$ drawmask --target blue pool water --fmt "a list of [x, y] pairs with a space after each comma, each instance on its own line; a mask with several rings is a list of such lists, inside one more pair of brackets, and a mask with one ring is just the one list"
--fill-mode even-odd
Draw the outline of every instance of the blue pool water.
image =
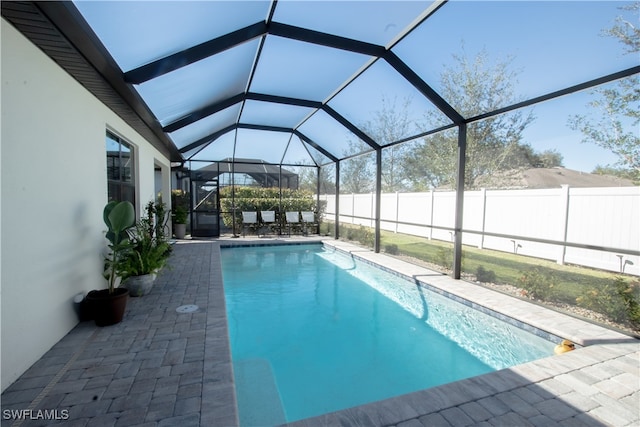
[[548, 356], [553, 354], [553, 343], [389, 273], [317, 245], [290, 245], [230, 248], [221, 251], [229, 330], [240, 421], [243, 426], [280, 424], [387, 398], [459, 380]]

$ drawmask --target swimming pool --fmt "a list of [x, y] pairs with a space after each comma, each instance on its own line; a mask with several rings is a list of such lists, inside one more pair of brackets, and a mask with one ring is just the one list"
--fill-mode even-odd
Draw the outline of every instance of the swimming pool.
[[335, 251], [325, 249], [320, 245], [288, 245], [233, 248], [221, 250], [226, 303], [239, 414], [242, 425], [269, 425], [293, 421], [447, 383], [548, 356], [553, 353], [553, 343], [423, 287]]

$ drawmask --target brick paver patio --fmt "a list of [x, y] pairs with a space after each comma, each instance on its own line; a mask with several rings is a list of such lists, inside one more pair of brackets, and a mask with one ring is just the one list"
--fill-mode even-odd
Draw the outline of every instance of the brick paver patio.
[[[100, 329], [91, 322], [82, 322], [59, 342], [2, 394], [2, 427], [54, 425], [77, 426], [238, 426], [218, 249], [221, 241], [181, 241], [174, 246], [170, 269], [163, 270], [150, 294], [140, 298], [130, 298], [124, 322]], [[588, 345], [575, 351], [458, 382], [294, 423], [300, 426], [344, 425], [367, 426], [395, 425], [405, 427], [436, 426], [627, 426], [640, 425], [640, 345], [637, 340], [565, 316], [538, 312], [509, 299], [510, 307], [567, 331], [565, 336]], [[31, 417], [35, 419], [44, 410], [62, 419], [49, 421], [9, 419], [12, 411], [32, 410]], [[454, 281], [444, 276], [434, 281], [447, 281], [447, 289], [466, 288], [465, 292], [477, 292], [479, 299], [485, 298], [485, 289]], [[490, 292], [486, 298], [504, 308], [506, 296]], [[194, 313], [177, 313], [176, 307], [195, 304], [200, 308]], [[399, 262], [391, 260], [389, 268], [396, 268]], [[419, 267], [400, 265], [411, 270]]]
[[[158, 277], [151, 293], [141, 298], [129, 298], [125, 319], [119, 324], [98, 329], [92, 322], [82, 322], [50, 350], [17, 381], [2, 394], [2, 409], [68, 410], [68, 420], [58, 421], [63, 426], [189, 426], [237, 425], [237, 420], [226, 326], [226, 318], [220, 277], [219, 258], [212, 255], [217, 246], [204, 240], [175, 244], [169, 268], [165, 268]], [[181, 305], [198, 305], [198, 312], [181, 314], [175, 311]], [[27, 426], [56, 424], [29, 420], [20, 425]], [[17, 425], [3, 417], [2, 426]]]

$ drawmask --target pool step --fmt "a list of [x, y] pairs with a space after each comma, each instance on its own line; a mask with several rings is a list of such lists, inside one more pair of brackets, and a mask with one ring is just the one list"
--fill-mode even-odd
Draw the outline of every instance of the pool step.
[[273, 425], [278, 425], [286, 423], [286, 419], [276, 382], [270, 362], [263, 358], [252, 358], [237, 361], [233, 363], [240, 422], [242, 427]]

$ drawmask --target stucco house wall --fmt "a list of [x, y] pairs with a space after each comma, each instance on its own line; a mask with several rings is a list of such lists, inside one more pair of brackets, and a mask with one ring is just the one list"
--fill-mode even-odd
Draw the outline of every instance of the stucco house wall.
[[0, 182], [1, 186], [0, 243], [1, 353], [1, 385], [3, 391], [79, 322], [73, 308], [73, 298], [76, 294], [106, 287], [106, 282], [102, 277], [102, 258], [105, 245], [102, 211], [107, 199], [105, 133], [107, 128], [135, 146], [137, 187], [136, 200], [139, 214], [147, 202], [154, 198], [158, 180], [154, 171], [157, 166], [162, 171], [160, 180], [164, 201], [170, 201], [170, 163], [168, 159], [2, 18], [1, 27], [1, 103]]

